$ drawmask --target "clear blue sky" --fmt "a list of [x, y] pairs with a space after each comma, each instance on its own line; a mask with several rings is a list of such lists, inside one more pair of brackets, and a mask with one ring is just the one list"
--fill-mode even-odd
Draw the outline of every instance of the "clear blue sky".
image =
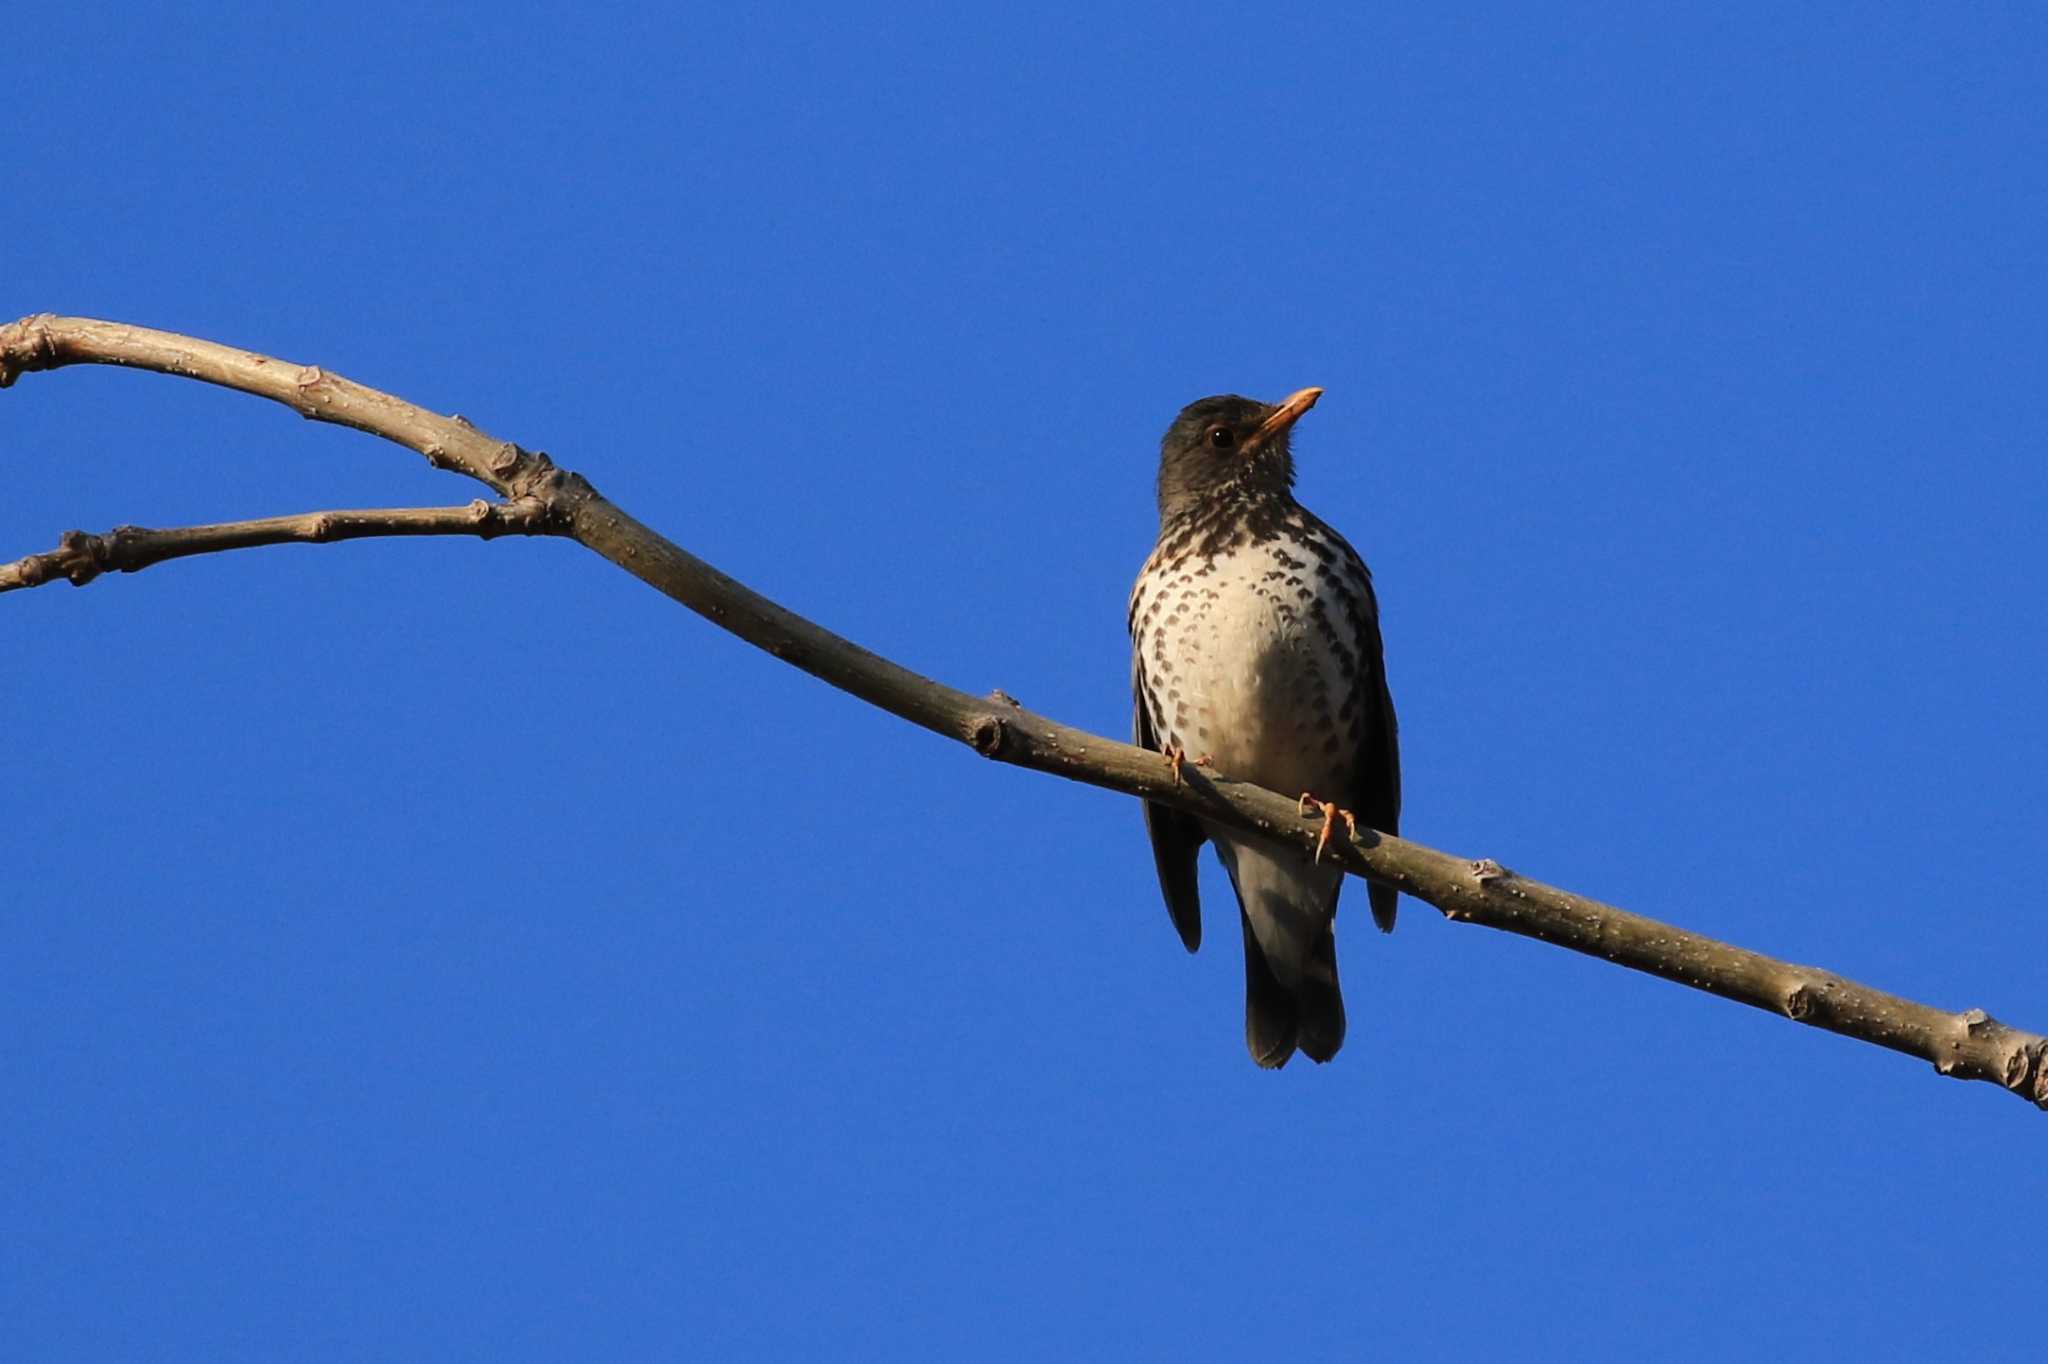
[[[79, 312], [183, 330], [335, 369], [550, 452], [677, 541], [796, 609], [934, 676], [1115, 735], [1128, 725], [1124, 594], [1151, 541], [1157, 435], [1194, 396], [1328, 389], [1296, 440], [1302, 498], [1357, 543], [1378, 574], [1416, 838], [1910, 996], [2048, 1029], [2042, 583], [2048, 487], [2048, 14], [2038, 5], [1414, 5], [979, 14], [953, 6], [438, 16], [414, 6], [25, 9], [8, 17], [9, 148], [0, 313]], [[10, 1359], [1508, 1358], [1801, 1356], [2017, 1359], [2037, 1337], [2048, 1116], [1900, 1057], [1407, 905], [1391, 940], [1365, 929], [1355, 887], [1341, 934], [1352, 1036], [1336, 1064], [1261, 1074], [1244, 1055], [1237, 935], [1187, 958], [1170, 929], [1131, 801], [982, 762], [756, 654], [570, 544], [444, 540], [265, 550], [1, 600], [0, 1305]], [[136, 373], [70, 370], [0, 393], [0, 559], [50, 547], [60, 530], [470, 498], [477, 490], [392, 447], [223, 392]]]

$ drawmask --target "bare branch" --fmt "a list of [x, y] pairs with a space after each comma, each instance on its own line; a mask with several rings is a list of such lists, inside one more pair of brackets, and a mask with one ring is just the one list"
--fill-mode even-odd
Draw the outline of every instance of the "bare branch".
[[287, 516], [168, 529], [121, 526], [99, 536], [74, 529], [61, 534], [58, 549], [0, 565], [0, 593], [39, 586], [60, 579], [81, 587], [105, 572], [135, 572], [168, 560], [195, 555], [285, 543], [325, 543], [372, 537], [467, 535], [487, 539], [506, 534], [551, 534], [545, 505], [531, 498], [495, 504], [478, 499], [464, 506], [320, 511]]
[[223, 386], [281, 403], [308, 419], [347, 426], [384, 437], [424, 455], [432, 466], [465, 474], [510, 499], [532, 492], [554, 472], [546, 459], [484, 435], [459, 416], [444, 416], [321, 370], [177, 334], [99, 320], [39, 314], [0, 328], [0, 389], [12, 385], [21, 374], [81, 364], [101, 364], [143, 369]]
[[[1200, 770], [1171, 768], [1161, 755], [1079, 731], [1030, 713], [1005, 695], [978, 698], [924, 678], [790, 613], [664, 539], [603, 498], [581, 478], [470, 426], [324, 372], [168, 333], [104, 322], [39, 315], [0, 329], [0, 388], [26, 372], [82, 363], [129, 365], [216, 383], [284, 403], [310, 418], [349, 425], [407, 446], [510, 497], [538, 504], [545, 529], [574, 539], [731, 633], [857, 697], [993, 759], [1167, 804], [1234, 828], [1313, 850], [1322, 821], [1300, 815], [1295, 799]], [[1555, 944], [1815, 1026], [1928, 1060], [1942, 1075], [1992, 1082], [2048, 1109], [2048, 1038], [2005, 1026], [1979, 1010], [1948, 1012], [1696, 934], [1523, 878], [1491, 861], [1456, 857], [1395, 837], [1364, 830], [1332, 841], [1329, 856], [1346, 868], [1432, 904], [1455, 922], [1477, 923]]]

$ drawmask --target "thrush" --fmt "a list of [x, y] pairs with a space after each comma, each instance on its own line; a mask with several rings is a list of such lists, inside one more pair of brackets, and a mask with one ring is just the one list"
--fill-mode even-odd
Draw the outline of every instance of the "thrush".
[[[1158, 475], [1159, 536], [1129, 599], [1136, 744], [1166, 753], [1176, 772], [1189, 757], [1227, 776], [1313, 800], [1324, 809], [1325, 837], [1339, 817], [1397, 833], [1400, 783], [1395, 714], [1385, 675], [1376, 599], [1368, 568], [1346, 540], [1294, 499], [1291, 430], [1323, 391], [1307, 387], [1274, 406], [1239, 396], [1207, 397], [1184, 408], [1163, 437]], [[1144, 814], [1169, 915], [1190, 953], [1200, 946], [1197, 853], [1212, 840], [1237, 896], [1246, 956], [1246, 1044], [1259, 1066], [1278, 1069], [1298, 1049], [1319, 1063], [1330, 1060], [1344, 1041], [1346, 1019], [1337, 976], [1334, 925], [1343, 871], [1294, 846], [1262, 840], [1148, 801]], [[1396, 893], [1375, 883], [1367, 888], [1373, 917], [1383, 932], [1395, 926]]]

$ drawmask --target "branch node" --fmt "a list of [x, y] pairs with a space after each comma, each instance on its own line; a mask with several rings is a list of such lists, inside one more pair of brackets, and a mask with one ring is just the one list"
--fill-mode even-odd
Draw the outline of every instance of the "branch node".
[[2048, 1041], [2042, 1041], [2018, 1049], [2027, 1059], [2027, 1064], [2032, 1072], [2031, 1090], [2020, 1090], [2022, 1094], [2042, 1109], [2048, 1110]]
[[1807, 984], [1802, 983], [1787, 994], [1782, 1005], [1785, 1016], [1793, 1021], [1804, 1021], [1810, 1016], [1814, 1008], [1815, 998], [1812, 988]]
[[[49, 326], [56, 319], [54, 314], [40, 313], [24, 317], [10, 327], [0, 330], [0, 388], [11, 386], [21, 373], [56, 368], [58, 361], [55, 342]], [[18, 344], [9, 344], [17, 339], [6, 336], [5, 332], [14, 332], [19, 340]]]
[[1014, 709], [1023, 709], [1020, 702], [1001, 688], [995, 688], [990, 694], [990, 699], [996, 703], [1008, 706]]
[[326, 374], [320, 367], [308, 365], [300, 367], [293, 380], [295, 398], [290, 404], [304, 419], [321, 421], [323, 408], [331, 406], [333, 401]]
[[466, 511], [469, 518], [478, 528], [479, 539], [490, 540], [513, 528], [510, 503], [500, 507], [478, 498], [467, 504]]
[[985, 757], [995, 758], [1000, 755], [1007, 739], [1007, 725], [1002, 718], [988, 713], [977, 718], [970, 732], [970, 742], [976, 752]]
[[1481, 858], [1471, 862], [1470, 866], [1474, 879], [1483, 887], [1500, 880], [1511, 878], [1514, 874], [1492, 858]]
[[2018, 1092], [2026, 1089], [2033, 1075], [2038, 1059], [2026, 1046], [2014, 1047], [2005, 1059], [2005, 1067], [2002, 1081], [2008, 1089]]
[[74, 529], [63, 532], [51, 567], [64, 575], [72, 586], [85, 586], [100, 575], [107, 565], [109, 558], [109, 547], [106, 538]]

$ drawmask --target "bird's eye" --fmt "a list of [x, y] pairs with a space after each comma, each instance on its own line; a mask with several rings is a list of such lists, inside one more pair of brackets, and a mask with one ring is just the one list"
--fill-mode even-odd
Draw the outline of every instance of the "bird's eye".
[[1208, 441], [1214, 447], [1220, 449], [1227, 449], [1233, 446], [1236, 440], [1234, 433], [1230, 428], [1219, 426], [1211, 430], [1208, 435]]

